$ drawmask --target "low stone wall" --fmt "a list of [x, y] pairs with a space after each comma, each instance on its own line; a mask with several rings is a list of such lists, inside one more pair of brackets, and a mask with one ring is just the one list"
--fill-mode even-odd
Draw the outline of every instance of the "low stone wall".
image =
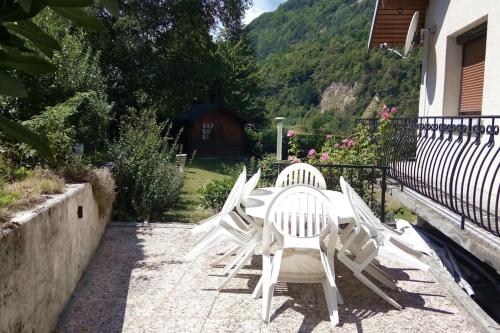
[[109, 218], [99, 218], [98, 206], [92, 192], [91, 184], [75, 184], [66, 186], [65, 193], [55, 196], [31, 210], [17, 214], [14, 219], [16, 227], [3, 234], [0, 238], [0, 332], [53, 332], [59, 317], [98, 245]]

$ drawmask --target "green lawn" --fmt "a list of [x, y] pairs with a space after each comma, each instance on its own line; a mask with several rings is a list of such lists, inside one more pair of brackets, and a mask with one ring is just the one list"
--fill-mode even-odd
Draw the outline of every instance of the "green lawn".
[[230, 161], [223, 161], [219, 159], [195, 159], [188, 170], [185, 179], [181, 194], [181, 201], [176, 209], [172, 209], [164, 214], [165, 221], [170, 222], [179, 222], [196, 223], [214, 214], [212, 211], [204, 209], [200, 206], [200, 195], [198, 191], [200, 187], [216, 179], [221, 179], [226, 177], [223, 173], [223, 164], [235, 163]]

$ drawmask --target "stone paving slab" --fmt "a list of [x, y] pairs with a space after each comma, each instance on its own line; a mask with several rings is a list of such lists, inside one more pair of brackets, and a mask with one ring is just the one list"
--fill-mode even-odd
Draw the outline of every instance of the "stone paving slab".
[[478, 326], [446, 291], [446, 287], [435, 280], [431, 273], [408, 269], [387, 261], [381, 261], [388, 273], [397, 279], [401, 291], [386, 291], [405, 308], [401, 311], [395, 310], [363, 285], [341, 264], [336, 261], [337, 281], [345, 303], [339, 306], [340, 325], [332, 330], [322, 289], [319, 284], [278, 284], [272, 306], [272, 320], [268, 325], [261, 322], [261, 299], [251, 299], [251, 294], [260, 276], [261, 259], [256, 255], [247, 267], [221, 293], [216, 289], [223, 279], [221, 266], [210, 267], [210, 263], [218, 257], [215, 251], [192, 262], [183, 262], [182, 258], [189, 250], [199, 236], [192, 236], [187, 228], [174, 226], [167, 228], [130, 227], [108, 227], [99, 247], [59, 321], [57, 332], [330, 332], [478, 332]]

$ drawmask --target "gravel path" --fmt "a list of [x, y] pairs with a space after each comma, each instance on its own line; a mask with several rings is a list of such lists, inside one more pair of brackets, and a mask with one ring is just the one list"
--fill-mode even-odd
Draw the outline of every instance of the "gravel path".
[[[108, 227], [97, 251], [59, 321], [57, 332], [312, 332], [327, 332], [331, 330], [321, 285], [279, 284], [273, 302], [271, 323], [266, 325], [260, 320], [261, 300], [252, 299], [250, 295], [259, 278], [261, 261], [257, 255], [252, 261], [230, 284], [224, 292], [218, 292], [217, 287], [222, 282], [221, 267], [210, 268], [209, 263], [215, 259], [216, 255], [201, 256], [193, 263], [182, 262], [182, 257], [191, 247], [198, 236], [191, 236], [189, 228], [173, 227], [163, 228]], [[383, 262], [390, 274], [399, 280], [400, 292], [386, 291], [405, 308], [401, 311], [397, 311], [357, 281], [343, 265], [337, 264], [337, 281], [345, 303], [340, 306], [340, 325], [335, 332], [477, 332], [478, 328], [466, 313], [446, 292], [446, 288], [434, 279], [430, 273], [401, 268], [390, 262]]]

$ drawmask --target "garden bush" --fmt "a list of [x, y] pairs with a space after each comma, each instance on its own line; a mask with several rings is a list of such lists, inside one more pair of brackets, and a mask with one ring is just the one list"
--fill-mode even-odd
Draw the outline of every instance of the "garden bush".
[[113, 204], [116, 197], [116, 187], [114, 178], [109, 168], [95, 168], [91, 165], [81, 160], [63, 168], [60, 172], [67, 182], [87, 182], [91, 184], [93, 193], [97, 201], [100, 217], [109, 218]]
[[216, 180], [212, 181], [204, 186], [200, 188], [201, 200], [201, 204], [203, 208], [207, 209], [211, 209], [214, 213], [219, 212], [222, 208], [235, 182], [235, 179], [231, 177], [228, 177], [221, 180]]
[[121, 121], [121, 134], [118, 140], [111, 145], [110, 154], [113, 165], [112, 170], [116, 181], [118, 192], [117, 205], [118, 211], [134, 214], [138, 217], [147, 220], [158, 218], [163, 213], [174, 206], [178, 202], [184, 175], [175, 164], [175, 155], [181, 151], [178, 142], [178, 136], [174, 138], [169, 137], [171, 127], [171, 123], [157, 123], [154, 112], [145, 111], [140, 114], [134, 111]]
[[[53, 107], [47, 107], [43, 113], [23, 123], [28, 127], [46, 139], [50, 146], [54, 156], [54, 160], [50, 162], [54, 166], [59, 166], [71, 163], [75, 156], [75, 147], [76, 143], [82, 143], [88, 156], [93, 157], [100, 150], [105, 149], [106, 139], [106, 134], [109, 117], [108, 115], [110, 107], [101, 97], [94, 92], [86, 92], [82, 93], [78, 93], [68, 100]], [[26, 156], [32, 156], [31, 150], [27, 149]], [[35, 163], [41, 158], [34, 154]]]

